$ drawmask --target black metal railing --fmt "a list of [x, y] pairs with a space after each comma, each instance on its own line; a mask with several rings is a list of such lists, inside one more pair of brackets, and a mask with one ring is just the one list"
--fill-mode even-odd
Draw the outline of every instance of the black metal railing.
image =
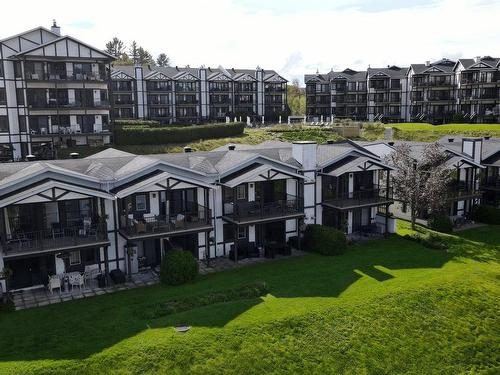
[[384, 203], [393, 199], [393, 195], [392, 188], [380, 188], [371, 188], [355, 190], [351, 193], [340, 193], [332, 195], [328, 191], [323, 193], [324, 198], [323, 201], [328, 204], [337, 207], [342, 208], [360, 206], [380, 203]]
[[449, 185], [448, 190], [446, 195], [448, 199], [452, 200], [457, 199], [469, 197], [480, 196], [482, 192], [478, 190], [471, 184], [467, 184], [464, 182], [454, 183]]
[[60, 227], [35, 231], [13, 231], [7, 238], [7, 248], [5, 252], [7, 256], [40, 251], [46, 251], [90, 245], [104, 242], [108, 240], [107, 233], [106, 223], [95, 224]]
[[290, 215], [303, 213], [303, 199], [294, 195], [284, 194], [276, 200], [269, 202], [265, 202], [259, 199], [251, 202], [224, 202], [224, 215], [236, 221], [240, 221], [271, 218], [276, 217], [284, 217]]
[[482, 184], [483, 187], [490, 188], [495, 188], [500, 189], [500, 175], [498, 176], [489, 176], [483, 179]]
[[200, 229], [211, 225], [211, 210], [204, 206], [194, 203], [190, 203], [187, 210], [183, 210], [169, 215], [157, 215], [145, 216], [138, 218], [130, 217], [134, 215], [121, 215], [120, 220], [120, 228], [129, 236], [134, 236], [155, 235], [175, 232]]

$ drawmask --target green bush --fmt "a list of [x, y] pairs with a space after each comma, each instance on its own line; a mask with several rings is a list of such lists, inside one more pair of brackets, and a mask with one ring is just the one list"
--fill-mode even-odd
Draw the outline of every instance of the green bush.
[[474, 220], [484, 223], [489, 224], [500, 224], [500, 209], [490, 205], [479, 205], [473, 208], [473, 216]]
[[315, 224], [307, 225], [304, 235], [304, 250], [314, 252], [324, 255], [339, 255], [345, 252], [347, 248], [347, 242], [345, 234], [341, 231], [328, 227]]
[[448, 233], [452, 232], [453, 228], [453, 224], [447, 214], [443, 212], [437, 212], [439, 213], [432, 214], [428, 222], [429, 228], [439, 232]]
[[186, 297], [182, 298], [174, 299], [164, 302], [151, 305], [144, 308], [144, 306], [140, 309], [136, 311], [136, 315], [146, 319], [155, 319], [160, 317], [178, 313], [217, 303], [235, 301], [245, 299], [257, 298], [265, 295], [269, 293], [269, 288], [265, 282], [255, 282], [255, 283], [244, 285], [236, 288]]
[[114, 140], [117, 145], [148, 145], [161, 144], [184, 143], [202, 139], [224, 138], [242, 135], [244, 131], [245, 123], [224, 123], [222, 124], [213, 124], [201, 125], [183, 126], [179, 127], [175, 126], [159, 126], [149, 127], [125, 126], [115, 129], [114, 134]]
[[194, 279], [198, 275], [199, 265], [197, 260], [189, 251], [176, 250], [167, 252], [161, 263], [160, 274], [160, 279], [163, 284], [172, 285], [179, 285], [185, 283]]
[[427, 235], [423, 236], [416, 234], [411, 235], [409, 234], [404, 235], [404, 238], [421, 244], [426, 247], [431, 249], [442, 250], [446, 250], [448, 247], [447, 243], [438, 235], [432, 233]]

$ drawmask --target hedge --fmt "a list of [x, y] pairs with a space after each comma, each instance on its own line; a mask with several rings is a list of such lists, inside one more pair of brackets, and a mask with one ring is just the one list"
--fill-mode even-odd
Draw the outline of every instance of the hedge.
[[162, 126], [164, 127], [124, 127], [115, 129], [114, 134], [114, 140], [116, 145], [146, 145], [163, 144], [186, 143], [202, 139], [224, 138], [242, 135], [245, 127], [244, 123], [217, 124], [197, 125], [182, 127]]
[[429, 227], [434, 230], [440, 232], [447, 233], [451, 233], [453, 230], [453, 224], [447, 214], [443, 212], [438, 212], [432, 214], [428, 222]]
[[163, 284], [172, 285], [180, 285], [192, 280], [198, 275], [199, 267], [198, 261], [189, 251], [177, 250], [172, 250], [174, 251], [167, 252], [161, 263], [160, 270], [160, 280]]
[[316, 224], [307, 225], [304, 235], [304, 248], [306, 251], [315, 252], [324, 255], [339, 255], [345, 252], [347, 248], [347, 240], [344, 232], [336, 229]]
[[473, 210], [473, 218], [477, 221], [488, 224], [500, 224], [500, 209], [490, 205], [477, 205]]
[[146, 308], [143, 306], [134, 313], [144, 319], [153, 319], [190, 310], [201, 307], [217, 303], [237, 301], [239, 300], [256, 298], [267, 295], [269, 291], [268, 285], [264, 282], [257, 282], [234, 288], [215, 292], [209, 292], [199, 295], [194, 295], [170, 300], [163, 302], [152, 304]]

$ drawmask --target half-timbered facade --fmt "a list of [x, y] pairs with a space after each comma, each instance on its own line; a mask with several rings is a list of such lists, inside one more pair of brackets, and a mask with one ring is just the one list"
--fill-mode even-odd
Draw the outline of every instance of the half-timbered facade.
[[108, 91], [111, 56], [70, 36], [61, 36], [59, 27], [54, 23], [50, 31], [41, 27], [4, 39], [0, 41], [0, 128], [1, 160], [20, 160], [31, 154], [41, 158], [51, 158], [57, 148], [78, 145], [96, 145], [110, 143], [109, 95]]
[[245, 121], [249, 117], [255, 121], [275, 121], [286, 114], [286, 80], [275, 72], [261, 69], [253, 70], [214, 68], [195, 68], [136, 66], [115, 66], [111, 75], [112, 79], [114, 109], [113, 114], [115, 119], [146, 119], [155, 120], [161, 123], [198, 123], [210, 121], [226, 121], [227, 118]]

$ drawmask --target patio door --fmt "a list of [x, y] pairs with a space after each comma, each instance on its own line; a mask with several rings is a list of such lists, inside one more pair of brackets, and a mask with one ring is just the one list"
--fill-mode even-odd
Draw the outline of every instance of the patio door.
[[286, 243], [286, 236], [285, 221], [278, 221], [276, 222], [264, 223], [256, 226], [256, 242], [258, 246], [262, 246], [269, 242]]

